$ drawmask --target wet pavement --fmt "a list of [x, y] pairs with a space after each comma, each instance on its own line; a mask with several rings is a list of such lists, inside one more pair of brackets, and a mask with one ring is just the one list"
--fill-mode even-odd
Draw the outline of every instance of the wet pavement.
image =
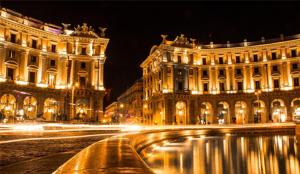
[[[40, 133], [26, 133], [18, 135], [17, 134], [3, 135], [0, 139], [0, 173], [40, 173], [51, 173], [55, 170], [62, 164], [81, 150], [90, 145], [100, 140], [110, 137], [116, 133], [112, 133], [112, 131], [107, 132], [99, 131], [88, 131], [84, 132], [65, 132], [46, 134], [41, 135]], [[13, 139], [17, 139], [22, 141], [17, 142], [1, 143], [13, 140]]]

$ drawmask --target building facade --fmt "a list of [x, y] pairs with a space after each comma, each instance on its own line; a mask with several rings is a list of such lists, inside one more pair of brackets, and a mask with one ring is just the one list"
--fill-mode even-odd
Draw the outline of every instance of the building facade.
[[128, 123], [143, 123], [142, 111], [143, 105], [143, 83], [142, 79], [139, 79], [130, 87], [122, 94], [118, 97], [119, 110], [120, 118], [121, 122]]
[[118, 106], [118, 101], [117, 103], [116, 101], [112, 103], [106, 107], [105, 106], [105, 111], [104, 116], [101, 120], [101, 121], [103, 124], [118, 123], [118, 112], [119, 114], [118, 109], [119, 111]]
[[144, 97], [143, 104], [143, 116], [146, 124], [195, 124], [226, 123], [235, 123], [239, 124], [248, 123], [282, 122], [295, 120], [300, 118], [300, 59], [299, 55], [300, 45], [300, 35], [286, 37], [282, 36], [278, 39], [266, 40], [262, 37], [261, 41], [253, 42], [248, 42], [245, 39], [243, 43], [231, 44], [228, 41], [226, 45], [215, 44], [212, 42], [208, 45], [197, 45], [195, 39], [189, 39], [182, 35], [177, 37], [172, 41], [166, 39], [167, 35], [162, 35], [163, 40], [161, 44], [157, 46], [153, 46], [148, 57], [144, 61], [141, 65], [143, 72]]
[[96, 34], [92, 27], [85, 23], [81, 26], [78, 25], [74, 30], [69, 29], [70, 24], [65, 24], [61, 27], [43, 22], [23, 15], [8, 9], [2, 8], [0, 11], [0, 110], [3, 117], [7, 119], [25, 118], [33, 120], [37, 118], [48, 121], [65, 120], [97, 121], [103, 114], [103, 100], [104, 95], [103, 70], [106, 57], [105, 52], [109, 39], [105, 38], [105, 28], [100, 28], [101, 34]]

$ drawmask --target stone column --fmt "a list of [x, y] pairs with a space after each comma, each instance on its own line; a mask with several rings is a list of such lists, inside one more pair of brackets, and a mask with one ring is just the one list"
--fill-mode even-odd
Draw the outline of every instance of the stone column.
[[4, 63], [6, 55], [5, 56], [6, 50], [6, 48], [2, 45], [0, 45], [0, 78], [1, 76], [4, 77], [5, 71], [5, 63]]
[[103, 82], [104, 78], [103, 80], [104, 66], [104, 62], [101, 61], [100, 63], [99, 70], [99, 78], [100, 76], [99, 80], [99, 84], [100, 88], [104, 88], [104, 83]]

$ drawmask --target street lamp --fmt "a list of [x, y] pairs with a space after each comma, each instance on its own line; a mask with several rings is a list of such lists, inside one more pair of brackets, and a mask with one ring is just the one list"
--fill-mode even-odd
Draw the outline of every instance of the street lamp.
[[78, 87], [79, 87], [79, 83], [77, 82], [76, 81], [75, 85], [69, 86], [71, 85], [67, 86], [70, 88], [70, 86], [72, 91], [71, 92], [71, 107], [72, 105], [71, 110], [71, 115], [73, 119], [74, 117], [75, 109], [74, 105], [75, 107], [74, 98], [75, 88]]

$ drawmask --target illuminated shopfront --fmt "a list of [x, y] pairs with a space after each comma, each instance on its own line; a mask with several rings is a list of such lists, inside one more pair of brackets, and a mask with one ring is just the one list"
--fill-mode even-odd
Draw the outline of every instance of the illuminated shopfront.
[[219, 124], [223, 124], [228, 122], [229, 110], [229, 104], [226, 102], [219, 102], [218, 106], [217, 110], [218, 108], [218, 112], [217, 119]]
[[238, 124], [243, 124], [247, 123], [247, 104], [243, 101], [237, 101], [235, 104], [235, 117], [232, 118], [232, 122]]
[[15, 117], [16, 103], [16, 99], [13, 95], [9, 94], [5, 94], [1, 97], [0, 102], [0, 111], [4, 114], [5, 118], [8, 118]]
[[211, 104], [207, 102], [203, 102], [201, 105], [200, 118], [200, 124], [209, 124], [213, 122], [212, 117], [212, 108]]
[[292, 113], [294, 122], [295, 121], [300, 121], [300, 98], [295, 98], [292, 102], [291, 104], [292, 108]]
[[256, 100], [253, 104], [253, 109], [254, 119], [254, 123], [259, 123], [264, 122], [262, 123], [266, 122], [265, 104], [264, 102], [260, 100]]
[[83, 99], [80, 99], [76, 101], [76, 105], [75, 112], [76, 114], [75, 119], [82, 120], [87, 120], [88, 118], [87, 119], [88, 113], [88, 101]]
[[23, 105], [23, 109], [25, 118], [28, 119], [35, 119], [37, 115], [37, 102], [36, 98], [31, 96], [27, 96], [24, 100]]
[[176, 103], [176, 124], [186, 124], [186, 106], [185, 102], [181, 101], [180, 101]]
[[47, 98], [44, 103], [44, 116], [42, 116], [46, 119], [44, 120], [51, 121], [55, 121], [58, 113], [58, 103], [55, 99], [51, 98]]
[[271, 104], [271, 108], [272, 118], [273, 122], [285, 122], [286, 120], [287, 115], [286, 108], [285, 104], [284, 104], [283, 100], [279, 99], [274, 99], [276, 100], [273, 100]]

